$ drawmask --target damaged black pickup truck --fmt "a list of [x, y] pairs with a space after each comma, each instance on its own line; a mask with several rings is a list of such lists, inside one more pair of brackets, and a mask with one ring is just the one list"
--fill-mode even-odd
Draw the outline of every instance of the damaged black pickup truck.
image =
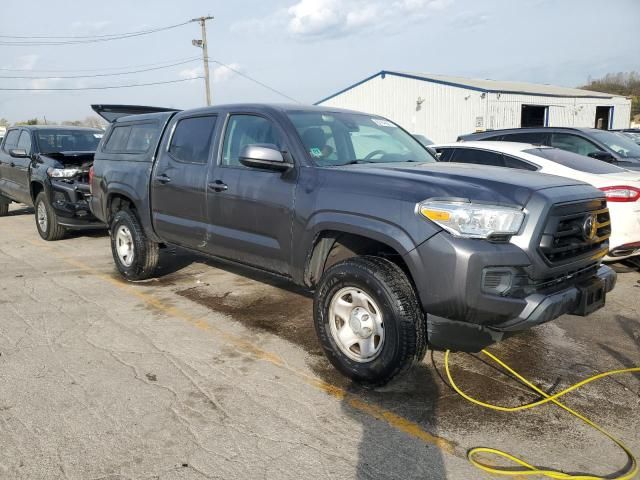
[[[101, 104], [92, 108], [112, 122], [96, 153], [91, 184], [91, 210], [110, 227], [112, 254], [118, 271], [129, 281], [152, 277], [160, 259], [159, 248], [169, 244], [267, 271], [314, 292], [315, 329], [328, 358], [344, 375], [369, 386], [382, 385], [424, 357], [428, 345], [434, 348], [472, 351], [568, 313], [585, 316], [604, 305], [606, 293], [614, 287], [617, 275], [600, 261], [607, 252], [611, 226], [604, 192], [576, 180], [522, 170], [438, 162], [428, 149], [395, 123], [379, 116], [331, 108], [284, 105], [241, 104], [192, 110], [139, 114], [144, 109]], [[144, 138], [144, 148], [126, 151], [130, 138]]]
[[104, 228], [105, 226], [91, 214], [87, 200], [89, 193], [89, 170], [93, 162], [94, 153], [104, 133], [98, 129], [62, 126], [18, 126], [8, 130], [0, 149], [0, 217], [7, 215], [10, 202], [16, 202], [35, 207], [36, 226], [41, 237], [50, 241], [62, 239], [67, 229], [87, 229]]

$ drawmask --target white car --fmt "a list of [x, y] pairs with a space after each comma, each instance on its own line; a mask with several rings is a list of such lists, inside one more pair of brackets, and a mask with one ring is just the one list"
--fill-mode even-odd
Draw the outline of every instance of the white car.
[[640, 172], [633, 172], [599, 160], [551, 147], [519, 143], [483, 141], [470, 141], [470, 142], [436, 145], [430, 147], [437, 151], [439, 161], [488, 165], [529, 170], [566, 177], [590, 183], [604, 192], [607, 198], [612, 227], [609, 255], [604, 260], [615, 261], [640, 255]]

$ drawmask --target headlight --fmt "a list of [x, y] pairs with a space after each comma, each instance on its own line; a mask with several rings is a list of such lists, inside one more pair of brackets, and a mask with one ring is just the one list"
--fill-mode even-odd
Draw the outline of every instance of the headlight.
[[73, 177], [81, 172], [81, 170], [77, 168], [61, 168], [63, 169], [55, 168], [49, 168], [47, 171], [48, 175], [53, 178], [69, 178]]
[[470, 238], [494, 238], [502, 236], [508, 236], [517, 234], [524, 221], [525, 215], [520, 209], [493, 205], [487, 205], [464, 202], [428, 200], [418, 204], [417, 210], [421, 215], [434, 222], [455, 236]]

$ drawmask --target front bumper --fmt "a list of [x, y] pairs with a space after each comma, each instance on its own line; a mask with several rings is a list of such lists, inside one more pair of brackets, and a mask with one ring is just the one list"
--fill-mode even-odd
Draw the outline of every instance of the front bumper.
[[56, 214], [59, 224], [69, 229], [101, 229], [107, 227], [95, 217], [91, 212], [89, 208], [88, 198], [90, 193], [88, 185], [80, 182], [68, 182], [56, 180], [51, 180], [50, 197], [50, 202]]
[[[585, 263], [575, 265], [562, 276], [552, 281], [546, 281], [547, 272], [532, 270], [531, 261], [525, 251], [510, 243], [497, 244], [483, 241], [455, 238], [447, 234], [438, 234], [405, 256], [405, 260], [411, 271], [423, 309], [427, 314], [428, 337], [431, 347], [464, 351], [477, 351], [512, 334], [552, 320], [564, 314], [589, 314], [581, 306], [585, 285], [600, 285], [603, 294], [607, 294], [616, 284], [616, 274], [610, 267]], [[483, 289], [483, 271], [489, 267], [508, 267], [523, 272], [530, 277], [532, 283], [521, 295], [507, 296], [486, 293]]]
[[[427, 315], [428, 340], [433, 349], [449, 349], [459, 351], [476, 352], [517, 332], [522, 331], [555, 319], [564, 314], [574, 314], [583, 315], [579, 312], [583, 298], [583, 291], [576, 285], [550, 295], [536, 294], [526, 297], [527, 306], [517, 317], [505, 322], [488, 326], [453, 320], [433, 315]], [[616, 281], [616, 273], [609, 267], [602, 265], [594, 276], [588, 280], [592, 282], [602, 282], [606, 294], [614, 288]]]

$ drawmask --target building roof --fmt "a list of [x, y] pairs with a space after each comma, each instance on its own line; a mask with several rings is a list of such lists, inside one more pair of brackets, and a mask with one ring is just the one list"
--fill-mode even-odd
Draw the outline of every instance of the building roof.
[[476, 79], [454, 76], [409, 72], [383, 70], [375, 74], [317, 102], [317, 104], [324, 102], [378, 76], [382, 78], [388, 75], [396, 76], [473, 90], [490, 93], [509, 93], [530, 95], [577, 98], [606, 98], [621, 97], [618, 95], [560, 86], [511, 81], [500, 81], [488, 79]]

